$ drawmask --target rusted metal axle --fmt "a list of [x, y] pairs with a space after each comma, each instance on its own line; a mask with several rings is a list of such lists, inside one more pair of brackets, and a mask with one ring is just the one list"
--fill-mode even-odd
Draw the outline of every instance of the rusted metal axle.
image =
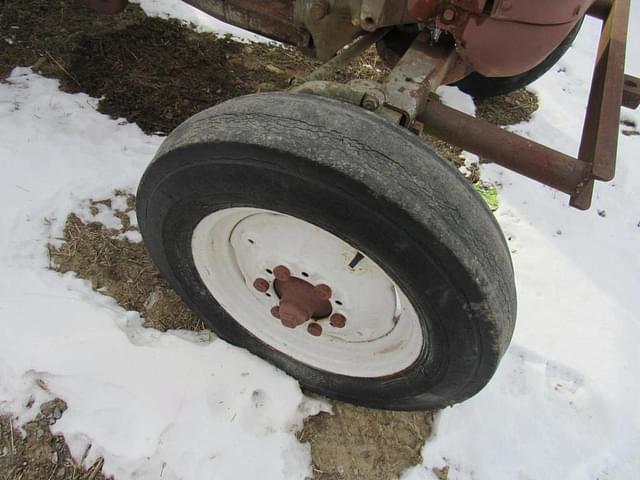
[[589, 164], [498, 127], [484, 120], [476, 118], [444, 105], [437, 100], [429, 103], [417, 119], [424, 124], [425, 132], [477, 155], [484, 161], [498, 164], [570, 195], [574, 195], [580, 185], [590, 174]]

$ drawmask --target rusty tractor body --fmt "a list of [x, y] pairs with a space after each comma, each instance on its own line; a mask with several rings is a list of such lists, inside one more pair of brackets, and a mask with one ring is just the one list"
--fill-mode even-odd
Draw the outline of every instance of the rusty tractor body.
[[[572, 207], [589, 209], [595, 180], [608, 181], [614, 177], [620, 106], [636, 108], [640, 102], [640, 81], [623, 73], [630, 0], [578, 0], [574, 2], [551, 0], [371, 0], [278, 0], [266, 2], [254, 0], [184, 0], [189, 4], [225, 22], [294, 46], [327, 63], [307, 78], [307, 82], [295, 86], [294, 91], [338, 97], [374, 111], [414, 131], [424, 131], [479, 155], [482, 161], [497, 163], [570, 195]], [[578, 158], [574, 158], [444, 106], [428, 95], [442, 84], [452, 84], [473, 72], [492, 79], [522, 75], [538, 66], [555, 51], [586, 14], [604, 21]], [[385, 60], [385, 35], [398, 30], [412, 34], [412, 41], [407, 47], [391, 52], [393, 71], [384, 85], [372, 85], [365, 82], [339, 85], [321, 80], [327, 73], [345, 64], [376, 42]], [[126, 8], [127, 0], [84, 0], [88, 5], [101, 12], [115, 14]]]

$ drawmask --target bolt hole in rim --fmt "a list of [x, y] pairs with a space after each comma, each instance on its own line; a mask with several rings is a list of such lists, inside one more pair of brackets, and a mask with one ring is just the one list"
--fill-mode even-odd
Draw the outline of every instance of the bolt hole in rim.
[[[307, 365], [317, 369], [348, 376], [370, 378], [392, 375], [409, 368], [422, 352], [424, 338], [417, 313], [404, 293], [377, 263], [328, 231], [293, 216], [257, 208], [234, 207], [217, 211], [203, 218], [194, 230], [191, 245], [194, 264], [204, 284], [221, 306], [243, 327], [266, 344]], [[311, 283], [330, 285], [334, 304], [331, 314], [342, 314], [348, 319], [340, 328], [331, 325], [329, 318], [311, 320], [296, 328], [287, 328], [270, 313], [279, 300], [271, 276], [268, 291], [259, 293], [254, 286], [254, 281], [266, 272], [271, 275], [276, 265], [287, 265], [293, 276], [302, 277]], [[353, 258], [358, 258], [357, 266], [351, 268]]]

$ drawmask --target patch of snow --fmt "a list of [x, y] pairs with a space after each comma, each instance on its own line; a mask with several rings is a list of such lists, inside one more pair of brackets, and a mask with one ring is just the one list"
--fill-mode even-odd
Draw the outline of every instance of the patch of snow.
[[114, 211], [119, 212], [123, 212], [127, 210], [128, 209], [127, 198], [126, 196], [122, 195], [113, 195], [110, 200], [111, 200], [111, 207]]
[[139, 231], [135, 230], [129, 230], [127, 231], [122, 233], [117, 236], [117, 238], [121, 239], [125, 239], [132, 243], [139, 243], [143, 241], [142, 236]]
[[[301, 479], [311, 475], [309, 447], [296, 441], [295, 431], [301, 428], [304, 416], [327, 408], [320, 402], [303, 397], [297, 382], [263, 361], [210, 335], [182, 332], [163, 333], [142, 327], [138, 313], [124, 311], [110, 298], [92, 291], [89, 284], [72, 274], [61, 275], [48, 270], [47, 241], [61, 235], [66, 215], [72, 211], [89, 211], [86, 199], [111, 198], [115, 188], [132, 191], [162, 139], [144, 135], [136, 125], [119, 123], [96, 112], [90, 98], [83, 94], [71, 95], [58, 91], [58, 82], [35, 75], [28, 69], [18, 68], [0, 89], [0, 216], [0, 380], [0, 413], [12, 413], [21, 423], [33, 418], [42, 402], [55, 397], [63, 398], [70, 407], [52, 429], [65, 435], [75, 459], [80, 459], [89, 444], [88, 465], [99, 456], [105, 457], [105, 472], [120, 478], [158, 478], [169, 479], [236, 478]], [[111, 210], [103, 204], [92, 218], [116, 227], [114, 212], [127, 206], [116, 201]]]
[[[85, 199], [74, 213], [85, 223], [97, 222], [103, 224], [106, 228], [120, 230], [123, 226], [121, 220], [113, 213], [118, 210], [101, 203], [95, 204], [91, 204], [90, 199]], [[92, 211], [92, 208], [97, 211]]]
[[129, 212], [128, 211], [128, 215], [130, 224], [131, 225], [135, 227], [138, 227], [138, 224], [136, 212], [133, 210]]
[[446, 86], [442, 86], [437, 91], [443, 104], [447, 105], [471, 116], [475, 116], [475, 106], [472, 97], [461, 93], [456, 87]]

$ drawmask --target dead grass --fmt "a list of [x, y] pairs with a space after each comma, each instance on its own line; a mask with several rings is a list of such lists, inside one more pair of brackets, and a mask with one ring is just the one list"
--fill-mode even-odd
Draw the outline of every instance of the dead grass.
[[[15, 66], [29, 66], [44, 75], [60, 79], [62, 89], [71, 92], [83, 92], [100, 99], [98, 109], [103, 113], [137, 123], [146, 133], [167, 133], [193, 114], [230, 98], [252, 93], [286, 89], [293, 77], [304, 76], [319, 64], [292, 48], [284, 48], [268, 44], [244, 44], [209, 33], [199, 33], [179, 21], [147, 17], [138, 5], [130, 4], [123, 14], [115, 16], [98, 16], [76, 1], [64, 0], [5, 0], [0, 6], [0, 79], [5, 78]], [[337, 80], [356, 78], [381, 78], [387, 70], [372, 49], [351, 65], [334, 75]]]
[[[103, 224], [95, 222], [86, 223], [73, 213], [68, 216], [64, 230], [63, 243], [60, 247], [49, 246], [52, 267], [61, 273], [75, 272], [79, 277], [90, 281], [94, 289], [112, 297], [125, 309], [140, 312], [144, 319], [145, 325], [163, 331], [171, 329], [182, 329], [198, 331], [205, 329], [204, 324], [191, 311], [168, 285], [160, 275], [147, 254], [143, 243], [134, 243], [118, 235], [138, 228], [130, 225], [128, 213], [134, 209], [134, 196], [117, 191], [116, 195], [127, 195], [128, 210], [115, 213], [123, 224], [122, 230], [108, 229]], [[99, 204], [110, 205], [110, 200], [92, 201], [94, 209]]]
[[497, 125], [503, 126], [512, 125], [531, 120], [531, 116], [539, 107], [538, 97], [532, 92], [524, 88], [505, 95], [479, 99], [474, 99], [476, 110], [476, 116], [486, 120]]

